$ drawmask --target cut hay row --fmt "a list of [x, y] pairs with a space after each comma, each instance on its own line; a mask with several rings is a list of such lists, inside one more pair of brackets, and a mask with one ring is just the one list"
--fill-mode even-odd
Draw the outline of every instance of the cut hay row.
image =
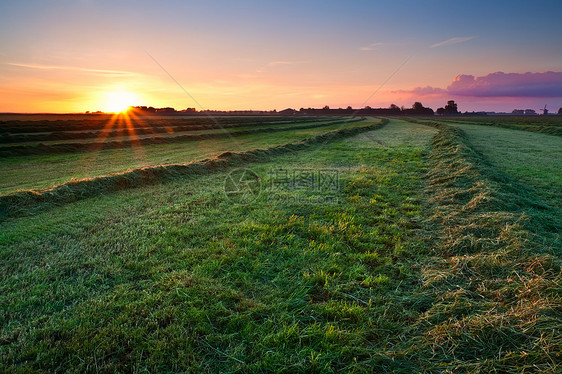
[[375, 124], [331, 131], [320, 135], [304, 139], [300, 141], [263, 149], [255, 149], [242, 152], [225, 152], [213, 158], [182, 164], [174, 164], [141, 168], [122, 173], [69, 182], [48, 190], [38, 191], [22, 191], [0, 196], [0, 221], [15, 216], [33, 214], [52, 207], [83, 199], [126, 189], [149, 185], [180, 177], [186, 177], [205, 174], [225, 169], [229, 167], [242, 165], [248, 162], [260, 162], [267, 161], [272, 157], [306, 149], [312, 146], [319, 145], [338, 139], [381, 128], [389, 122], [385, 119]]
[[[92, 139], [101, 138], [109, 138], [121, 136], [130, 136], [130, 129], [123, 123], [113, 123], [112, 127], [108, 129], [103, 128], [111, 122], [103, 120], [96, 128], [88, 130], [88, 124], [78, 130], [73, 126], [68, 129], [64, 129], [60, 124], [35, 128], [19, 127], [3, 129], [0, 126], [0, 144], [65, 140]], [[147, 121], [143, 119], [139, 121], [131, 119], [131, 123], [135, 135], [144, 135], [167, 134], [181, 132], [213, 130], [245, 128], [284, 126], [288, 127], [293, 124], [300, 125], [307, 123], [314, 123], [323, 122], [325, 123], [342, 121], [340, 119], [301, 118], [297, 120], [271, 121], [267, 119], [260, 121], [228, 123], [209, 123], [205, 120], [200, 123], [179, 123], [171, 121], [154, 123], [154, 121]]]
[[[108, 130], [90, 131], [62, 131], [14, 134], [0, 134], [0, 144], [26, 143], [35, 142], [69, 140], [91, 139], [93, 140], [120, 137], [131, 137], [131, 132], [134, 132], [134, 136], [155, 135], [171, 135], [184, 132], [194, 132], [233, 129], [263, 127], [269, 127], [278, 126], [289, 127], [293, 124], [302, 125], [304, 122], [279, 123], [255, 123], [251, 124], [227, 125], [221, 127], [215, 126], [197, 125], [169, 127], [138, 127], [134, 126], [132, 130], [126, 126], [120, 125]], [[305, 122], [310, 124], [310, 121]]]
[[364, 118], [356, 118], [343, 121], [337, 121], [325, 123], [285, 127], [263, 128], [248, 130], [213, 133], [190, 134], [174, 136], [157, 136], [146, 138], [123, 140], [64, 143], [46, 144], [28, 145], [0, 146], [0, 158], [5, 157], [10, 157], [34, 155], [57, 154], [96, 151], [108, 149], [117, 149], [158, 144], [165, 144], [223, 138], [227, 138], [265, 133], [312, 129], [334, 125], [356, 122], [364, 120]]
[[560, 265], [562, 227], [554, 209], [538, 200], [532, 191], [500, 172], [481, 154], [473, 148], [462, 130], [437, 123], [429, 124], [440, 130], [434, 139], [430, 157], [431, 169], [428, 174], [430, 203], [432, 207], [431, 228], [440, 232], [438, 242], [428, 264], [423, 268], [424, 288], [434, 301], [431, 307], [416, 324], [420, 331], [414, 344], [415, 360], [421, 360], [420, 366], [440, 372], [487, 373], [493, 372], [528, 373], [532, 372], [557, 373], [562, 372], [562, 277]]
[[490, 126], [526, 131], [558, 136], [562, 136], [562, 127], [559, 122], [548, 124], [522, 124], [506, 123], [502, 117], [502, 122], [495, 122], [483, 121], [483, 122], [471, 120], [447, 120], [448, 123], [465, 124], [471, 125]]
[[[145, 127], [154, 127], [159, 128], [169, 127], [173, 128], [180, 127], [187, 127], [192, 128], [197, 127], [212, 128], [241, 127], [257, 125], [271, 125], [287, 123], [325, 121], [334, 117], [300, 117], [266, 116], [238, 117], [234, 116], [218, 117], [199, 116], [187, 118], [177, 118], [173, 117], [157, 118], [140, 116], [130, 116], [131, 120], [134, 120]], [[103, 130], [110, 122], [123, 121], [125, 117], [104, 116], [104, 118], [92, 119], [52, 120], [16, 120], [0, 121], [0, 134], [10, 133], [15, 134], [42, 132], [87, 131]]]

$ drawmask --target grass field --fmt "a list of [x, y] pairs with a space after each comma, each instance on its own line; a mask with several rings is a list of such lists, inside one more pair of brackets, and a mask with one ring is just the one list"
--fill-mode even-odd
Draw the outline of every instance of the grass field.
[[216, 124], [204, 125], [193, 124], [173, 126], [173, 122], [169, 123], [170, 126], [159, 125], [159, 127], [151, 127], [150, 124], [135, 123], [133, 130], [129, 129], [124, 122], [115, 128], [90, 131], [77, 130], [65, 131], [53, 131], [49, 132], [35, 131], [31, 133], [5, 133], [0, 136], [0, 143], [2, 147], [22, 145], [55, 144], [82, 142], [94, 142], [102, 140], [109, 141], [122, 141], [132, 139], [144, 139], [154, 137], [173, 137], [194, 134], [208, 134], [235, 133], [245, 131], [267, 129], [281, 130], [288, 129], [298, 130], [307, 125], [311, 128], [341, 122], [337, 119], [296, 119], [288, 121], [267, 122], [268, 118], [263, 118], [263, 123], [258, 122], [246, 124], [227, 124], [222, 127]]
[[469, 141], [502, 171], [529, 186], [535, 188], [537, 194], [562, 211], [562, 174], [560, 170], [562, 166], [562, 138], [543, 134], [534, 134], [522, 131], [516, 131], [495, 127], [489, 127], [463, 125], [459, 126], [467, 134]]
[[18, 156], [3, 158], [0, 164], [0, 194], [12, 192], [19, 189], [41, 189], [64, 183], [74, 179], [80, 179], [121, 172], [130, 169], [156, 165], [182, 163], [214, 156], [227, 151], [240, 151], [256, 148], [263, 148], [287, 143], [344, 127], [359, 126], [374, 122], [371, 118], [363, 121], [336, 124], [309, 129], [243, 135], [232, 138], [208, 139], [193, 141], [164, 144], [155, 144], [141, 147], [137, 146], [121, 149], [106, 149], [92, 152], [63, 154]]
[[[394, 119], [374, 130], [349, 132], [261, 158], [236, 157], [236, 164], [194, 176], [183, 175], [156, 183], [49, 207], [27, 216], [6, 218], [0, 229], [0, 371], [202, 372], [461, 372], [558, 373], [562, 367], [560, 238], [561, 224], [556, 204], [560, 171], [547, 165], [556, 163], [559, 137], [496, 127], [428, 125]], [[325, 133], [331, 127], [237, 139], [240, 149], [215, 140], [189, 152], [175, 144], [142, 147], [155, 163], [186, 162], [224, 152], [271, 146]], [[68, 165], [80, 165], [77, 155], [38, 156], [36, 166], [19, 174], [22, 182], [39, 188], [76, 175]], [[234, 195], [244, 204], [234, 203], [228, 189], [229, 174], [238, 166], [259, 175], [259, 194]], [[128, 158], [117, 159], [115, 150], [103, 150], [90, 163], [98, 166], [102, 156], [107, 164], [88, 171], [89, 177], [138, 165]], [[14, 159], [12, 167], [2, 165], [3, 175], [26, 162]], [[40, 170], [51, 164], [54, 171], [42, 179]], [[64, 166], [56, 168], [56, 156]], [[534, 149], [546, 143], [544, 151]]]
[[[554, 115], [546, 116], [529, 115], [525, 116], [513, 116], [463, 116], [448, 120], [449, 123], [489, 126], [499, 127], [512, 129], [540, 133], [544, 133], [552, 135], [562, 136], [562, 117]], [[427, 117], [427, 120], [433, 121], [436, 119]]]
[[441, 231], [435, 253], [424, 270], [425, 286], [435, 291], [436, 299], [423, 322], [427, 328], [421, 346], [433, 353], [440, 352], [443, 359], [442, 364], [452, 372], [557, 372], [560, 368], [560, 349], [562, 342], [560, 331], [561, 274], [560, 265], [562, 225], [557, 210], [546, 203], [535, 192], [501, 170], [473, 146], [464, 130], [437, 124], [440, 131], [433, 141], [433, 149], [429, 157], [431, 169], [428, 175], [433, 211], [429, 221]]

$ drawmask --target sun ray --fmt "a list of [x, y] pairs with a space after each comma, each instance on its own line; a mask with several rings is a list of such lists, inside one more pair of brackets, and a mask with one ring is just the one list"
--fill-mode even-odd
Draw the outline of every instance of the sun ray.
[[121, 113], [121, 115], [124, 121], [125, 125], [131, 145], [131, 148], [133, 152], [134, 156], [137, 161], [143, 161], [147, 158], [143, 148], [138, 136], [136, 133], [133, 122], [131, 118], [129, 111]]
[[94, 141], [93, 151], [99, 151], [103, 145], [105, 141], [110, 135], [114, 130], [114, 126], [116, 126], [119, 115], [117, 114], [113, 114], [109, 120], [105, 125], [100, 131], [98, 135]]
[[[105, 94], [108, 100], [106, 108], [112, 108], [112, 113], [109, 119], [98, 132], [96, 137], [92, 142], [91, 146], [88, 153], [81, 162], [83, 172], [85, 172], [98, 160], [100, 152], [106, 149], [114, 149], [118, 152], [122, 153], [122, 157], [129, 157], [125, 154], [132, 152], [135, 160], [134, 167], [140, 167], [147, 161], [146, 153], [142, 146], [141, 137], [137, 132], [138, 127], [143, 127], [152, 128], [151, 124], [138, 116], [133, 105], [136, 95], [121, 91], [116, 91]], [[129, 144], [130, 147], [121, 147], [115, 148], [105, 145], [114, 141], [121, 141]]]
[[79, 169], [80, 169], [82, 173], [87, 174], [87, 172], [96, 161], [99, 153], [102, 149], [106, 139], [108, 138], [116, 124], [118, 118], [118, 114], [113, 114], [104, 126], [98, 133], [96, 137], [92, 142], [91, 146], [84, 156], [79, 165]]

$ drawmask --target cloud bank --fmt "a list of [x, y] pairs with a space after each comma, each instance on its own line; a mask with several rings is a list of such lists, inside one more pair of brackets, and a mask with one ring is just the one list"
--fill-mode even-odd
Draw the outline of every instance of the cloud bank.
[[402, 90], [395, 92], [423, 96], [440, 95], [444, 94], [461, 96], [486, 98], [497, 97], [509, 98], [532, 97], [541, 98], [562, 97], [562, 72], [555, 72], [550, 71], [539, 73], [511, 73], [497, 72], [477, 77], [470, 75], [458, 75], [446, 89], [431, 87], [418, 87], [411, 90]]

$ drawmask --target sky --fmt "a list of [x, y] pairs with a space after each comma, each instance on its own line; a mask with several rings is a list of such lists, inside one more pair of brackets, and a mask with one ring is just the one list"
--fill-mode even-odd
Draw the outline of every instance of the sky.
[[0, 1], [0, 112], [61, 112], [109, 111], [120, 98], [130, 105], [225, 110], [245, 109], [262, 110], [309, 107], [387, 107], [392, 103], [409, 108], [416, 100], [435, 109], [452, 99], [456, 101], [461, 111], [505, 111], [547, 108], [556, 112], [562, 105], [562, 1], [478, 1], [405, 1], [245, 1], [182, 0], [173, 1], [65, 0], [33, 1]]

